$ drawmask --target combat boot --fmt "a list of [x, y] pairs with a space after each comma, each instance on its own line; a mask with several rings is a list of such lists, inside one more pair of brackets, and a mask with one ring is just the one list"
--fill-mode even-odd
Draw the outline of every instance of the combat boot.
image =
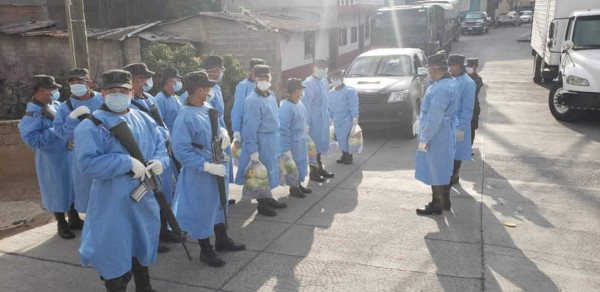
[[279, 202], [273, 198], [269, 198], [265, 199], [268, 205], [273, 208], [278, 209], [283, 209], [287, 208], [287, 204]]
[[321, 177], [321, 176], [318, 171], [317, 167], [311, 165], [310, 167], [310, 171], [309, 176], [310, 180], [317, 182], [325, 182], [325, 179]]
[[345, 161], [344, 160], [343, 164], [348, 165], [352, 164], [353, 162], [353, 155], [349, 154], [348, 154]]
[[165, 214], [161, 211], [160, 213], [160, 217], [161, 225], [159, 238], [161, 242], [179, 242], [179, 237], [174, 233], [168, 229], [168, 222]]
[[323, 165], [321, 159], [321, 154], [317, 154], [318, 172], [318, 174], [324, 178], [333, 178], [334, 176], [334, 174], [327, 171], [323, 168]]
[[432, 195], [432, 201], [423, 208], [416, 209], [416, 213], [419, 215], [437, 215], [442, 214], [441, 195], [438, 190], [437, 192], [435, 189]]
[[70, 230], [69, 225], [65, 219], [64, 213], [60, 212], [54, 212], [55, 219], [57, 220], [57, 232], [60, 237], [64, 239], [71, 239], [75, 238], [75, 233], [74, 233]]
[[268, 217], [273, 217], [277, 215], [276, 211], [268, 204], [267, 199], [257, 199], [258, 203], [257, 207], [257, 211], [258, 213]]
[[150, 281], [150, 277], [148, 267], [141, 265], [135, 256], [132, 260], [132, 272], [135, 285], [135, 292], [157, 292], [152, 287]]
[[84, 222], [85, 221], [80, 218], [78, 211], [74, 208], [74, 204], [72, 204], [70, 209], [68, 213], [68, 219], [69, 229], [72, 230], [82, 230], [83, 228]]
[[237, 244], [228, 236], [227, 231], [226, 225], [221, 223], [214, 226], [215, 236], [215, 251], [240, 251], [245, 249], [247, 247], [243, 244]]
[[444, 190], [442, 197], [442, 204], [443, 210], [448, 211], [452, 210], [451, 209], [451, 205], [450, 194], [451, 187], [449, 184]]
[[201, 249], [200, 256], [200, 260], [210, 266], [215, 267], [220, 267], [224, 266], [226, 262], [219, 257], [218, 256], [214, 251], [209, 239], [210, 238], [204, 238], [206, 239], [201, 239], [197, 241], [199, 242]]
[[301, 185], [299, 185], [299, 189], [304, 193], [306, 194], [311, 193], [312, 193], [312, 190], [304, 187]]
[[459, 182], [459, 173], [461, 165], [461, 161], [459, 160], [454, 160], [453, 173], [450, 180], [450, 185], [458, 184]]
[[296, 187], [290, 187], [289, 190], [290, 196], [292, 196], [298, 198], [305, 198], [306, 196], [301, 190], [300, 188]]
[[347, 152], [342, 151], [342, 157], [341, 155], [340, 159], [336, 160], [336, 163], [340, 164], [344, 163], [345, 160], [347, 155]]
[[105, 287], [107, 292], [126, 292], [128, 284], [132, 277], [132, 276], [131, 272], [128, 272], [123, 275], [119, 277], [113, 279], [107, 280], [101, 277], [101, 278], [105, 283]]

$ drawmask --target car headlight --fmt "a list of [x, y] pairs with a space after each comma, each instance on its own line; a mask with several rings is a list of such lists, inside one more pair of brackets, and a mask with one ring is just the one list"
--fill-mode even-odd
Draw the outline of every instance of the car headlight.
[[405, 100], [408, 96], [408, 90], [404, 90], [402, 91], [392, 92], [390, 95], [388, 99], [388, 103], [396, 102], [400, 102]]
[[567, 77], [567, 84], [573, 85], [576, 86], [584, 86], [586, 87], [591, 85], [587, 79], [572, 75], [571, 75]]

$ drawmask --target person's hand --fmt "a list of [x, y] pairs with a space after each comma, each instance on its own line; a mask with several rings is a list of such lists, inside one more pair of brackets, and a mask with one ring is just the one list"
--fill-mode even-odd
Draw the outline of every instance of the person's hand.
[[133, 178], [143, 180], [147, 177], [149, 176], [147, 171], [146, 168], [143, 163], [136, 159], [132, 157], [130, 157], [131, 163], [131, 170], [133, 173]]
[[458, 128], [455, 132], [456, 140], [458, 142], [460, 142], [464, 140], [465, 132], [459, 129]]
[[258, 162], [259, 160], [259, 154], [258, 152], [254, 152], [250, 154], [250, 158], [253, 162], [254, 161]]
[[157, 160], [150, 160], [148, 165], [146, 167], [146, 171], [150, 172], [152, 174], [157, 175], [161, 175], [163, 172], [163, 166], [161, 162]]
[[427, 152], [428, 150], [428, 148], [427, 143], [420, 142], [418, 145], [418, 146], [417, 150], [423, 152]]
[[222, 149], [225, 149], [231, 145], [231, 141], [228, 133], [226, 129], [223, 128], [222, 127], [218, 137], [221, 139], [222, 139], [221, 146]]
[[234, 132], [233, 135], [234, 140], [242, 141], [241, 140], [241, 134], [238, 132]]
[[203, 166], [204, 171], [210, 174], [217, 176], [224, 177], [226, 173], [226, 169], [225, 165], [221, 164], [217, 164], [206, 162], [205, 162]]
[[89, 108], [86, 106], [80, 106], [75, 109], [69, 114], [69, 117], [73, 119], [77, 119], [79, 116], [91, 113]]
[[358, 118], [353, 118], [353, 122], [352, 120], [353, 126], [358, 125]]
[[288, 158], [292, 159], [292, 154], [290, 150], [289, 150], [287, 151], [283, 154], [283, 155]]
[[418, 135], [420, 131], [420, 120], [418, 117], [413, 126], [413, 135]]

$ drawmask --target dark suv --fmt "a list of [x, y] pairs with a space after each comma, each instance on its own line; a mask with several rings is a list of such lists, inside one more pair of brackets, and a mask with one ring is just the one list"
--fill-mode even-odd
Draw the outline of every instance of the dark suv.
[[461, 33], [464, 34], [476, 33], [481, 34], [489, 32], [490, 27], [491, 25], [491, 21], [486, 12], [470, 12], [465, 15], [463, 22], [461, 24]]

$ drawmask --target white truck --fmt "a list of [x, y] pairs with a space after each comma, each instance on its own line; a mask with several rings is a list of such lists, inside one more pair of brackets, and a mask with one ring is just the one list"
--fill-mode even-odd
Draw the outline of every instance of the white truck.
[[600, 8], [600, 0], [536, 0], [532, 29], [531, 43], [534, 60], [534, 70], [533, 79], [535, 83], [556, 81], [551, 91], [548, 99], [551, 112], [556, 119], [564, 121], [572, 121], [576, 119], [580, 110], [600, 109]]

